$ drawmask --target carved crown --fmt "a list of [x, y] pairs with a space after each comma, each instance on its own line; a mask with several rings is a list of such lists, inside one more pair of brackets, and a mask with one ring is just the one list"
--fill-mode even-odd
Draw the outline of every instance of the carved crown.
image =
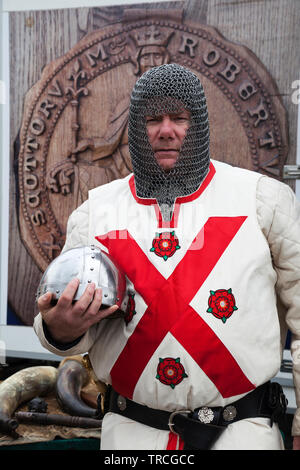
[[162, 46], [166, 47], [173, 32], [165, 33], [157, 29], [153, 25], [146, 30], [133, 33], [131, 35], [135, 42], [138, 47], [148, 46], [151, 45]]

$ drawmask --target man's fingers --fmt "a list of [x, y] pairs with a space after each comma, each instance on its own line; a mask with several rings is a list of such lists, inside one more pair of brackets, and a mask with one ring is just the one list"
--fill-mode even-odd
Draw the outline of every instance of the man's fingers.
[[42, 313], [46, 312], [53, 306], [51, 305], [52, 293], [50, 292], [48, 292], [46, 293], [40, 297], [39, 297], [37, 302], [39, 311]]
[[93, 300], [92, 301], [90, 304], [88, 309], [88, 313], [92, 315], [97, 315], [100, 309], [102, 302], [102, 290], [101, 288], [97, 288], [95, 291]]
[[95, 284], [91, 282], [86, 288], [84, 292], [74, 306], [74, 313], [76, 314], [83, 315], [86, 313], [90, 306], [93, 300], [95, 292]]
[[74, 277], [67, 285], [59, 299], [57, 305], [59, 309], [61, 309], [65, 310], [71, 306], [69, 305], [71, 305], [79, 285], [79, 279], [75, 278]]
[[100, 311], [100, 319], [106, 318], [107, 317], [118, 310], [119, 308], [119, 306], [118, 305], [114, 305], [112, 306], [107, 308]]

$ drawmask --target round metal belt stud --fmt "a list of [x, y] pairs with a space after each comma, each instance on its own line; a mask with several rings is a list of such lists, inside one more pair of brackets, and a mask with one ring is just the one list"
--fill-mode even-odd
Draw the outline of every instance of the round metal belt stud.
[[126, 404], [126, 398], [120, 395], [119, 395], [117, 399], [117, 405], [120, 410], [123, 411], [125, 410], [127, 405]]
[[199, 421], [203, 423], [208, 424], [213, 421], [214, 417], [214, 414], [211, 408], [207, 407], [202, 407], [198, 412], [198, 417]]
[[233, 421], [237, 415], [237, 411], [235, 407], [236, 406], [230, 405], [226, 407], [223, 412], [223, 419], [226, 421]]

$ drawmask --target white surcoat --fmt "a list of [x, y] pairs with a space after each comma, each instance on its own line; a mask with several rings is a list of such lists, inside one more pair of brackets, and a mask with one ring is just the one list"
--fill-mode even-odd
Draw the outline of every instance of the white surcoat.
[[[164, 222], [155, 200], [138, 198], [135, 192], [133, 175], [93, 189], [84, 205], [85, 220], [73, 213], [70, 218], [65, 249], [82, 244], [95, 244], [111, 254], [125, 273], [132, 286], [133, 290], [125, 319], [104, 320], [90, 329], [76, 346], [61, 353], [64, 355], [88, 351], [95, 372], [99, 379], [112, 385], [120, 394], [153, 408], [168, 410], [194, 409], [200, 406], [223, 406], [238, 399], [275, 376], [280, 368], [283, 336], [277, 306], [278, 271], [275, 266], [269, 240], [259, 222], [257, 196], [259, 181], [267, 178], [257, 173], [212, 161], [208, 175], [196, 192], [189, 196], [176, 199], [171, 223]], [[165, 448], [168, 439], [166, 431], [151, 430], [149, 441], [143, 440], [145, 448], [154, 448], [157, 442]], [[109, 414], [105, 419], [111, 435], [125, 419], [119, 416]], [[35, 328], [43, 344], [55, 353], [60, 353], [44, 337], [39, 316], [35, 319]], [[104, 447], [114, 448], [114, 443], [103, 435]], [[137, 428], [135, 448], [141, 448], [137, 442], [141, 425], [134, 423]], [[266, 210], [265, 218], [270, 217]]]

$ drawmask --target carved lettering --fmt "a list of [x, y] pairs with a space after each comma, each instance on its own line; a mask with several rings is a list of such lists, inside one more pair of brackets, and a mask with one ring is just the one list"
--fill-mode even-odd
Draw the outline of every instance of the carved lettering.
[[52, 96], [62, 97], [63, 95], [58, 79], [57, 81], [56, 79], [54, 85], [53, 83], [53, 88], [48, 90], [48, 94]]
[[53, 234], [52, 233], [50, 234], [51, 240], [43, 243], [43, 245], [48, 251], [50, 259], [53, 259], [54, 255], [54, 251], [59, 251], [61, 250], [61, 246], [57, 243], [55, 238]]
[[257, 117], [257, 119], [254, 124], [254, 127], [256, 127], [261, 123], [259, 122], [265, 121], [268, 119], [268, 115], [269, 116], [267, 111], [262, 100], [261, 100], [259, 104], [255, 109], [251, 110], [248, 109], [248, 112], [251, 117]]
[[25, 176], [25, 182], [24, 180], [25, 187], [26, 189], [33, 190], [37, 188], [38, 186], [38, 179], [36, 175], [32, 173], [30, 174]]
[[35, 135], [41, 135], [45, 130], [45, 122], [40, 118], [37, 117], [31, 122], [30, 127], [30, 131]]
[[270, 149], [276, 147], [274, 135], [272, 130], [271, 130], [267, 132], [264, 138], [261, 138], [257, 141], [259, 141], [259, 146], [261, 147], [266, 146], [268, 145]]
[[28, 136], [26, 140], [25, 149], [26, 147], [26, 152], [32, 153], [33, 151], [38, 150], [39, 146], [38, 141], [37, 143], [36, 138], [29, 136]]
[[241, 71], [241, 67], [229, 58], [227, 58], [227, 64], [224, 70], [220, 71], [218, 71], [219, 74], [229, 82], [231, 83], [235, 81], [236, 77], [240, 72]]
[[46, 224], [47, 221], [44, 213], [43, 210], [39, 209], [35, 211], [33, 215], [32, 213], [31, 219], [32, 223], [36, 226], [40, 226], [41, 225]]
[[280, 172], [278, 164], [279, 164], [279, 159], [277, 154], [276, 156], [267, 161], [262, 165], [259, 167], [268, 173], [273, 176], [279, 177], [280, 176]]
[[210, 67], [216, 65], [218, 62], [220, 58], [220, 54], [218, 50], [214, 49], [210, 49], [204, 53], [203, 57], [203, 61], [206, 65]]
[[246, 81], [242, 83], [239, 88], [238, 93], [241, 98], [241, 99], [246, 100], [248, 99], [258, 91], [250, 81]]
[[198, 44], [198, 41], [191, 37], [186, 35], [183, 35], [182, 37], [182, 41], [181, 45], [179, 49], [179, 52], [184, 54], [187, 50], [189, 56], [191, 57], [195, 57], [195, 49]]
[[103, 44], [100, 43], [96, 48], [97, 49], [93, 51], [89, 51], [85, 53], [86, 58], [87, 58], [90, 65], [90, 66], [94, 67], [97, 63], [95, 59], [105, 60], [109, 57], [108, 56], [103, 45]]
[[35, 158], [31, 155], [25, 155], [25, 159], [24, 166], [25, 171], [31, 172], [34, 168], [35, 170], [37, 166], [37, 162]]
[[48, 120], [51, 115], [51, 112], [48, 110], [55, 108], [56, 106], [56, 104], [52, 103], [47, 99], [41, 103], [39, 110], [41, 112], [45, 115]]
[[40, 190], [33, 194], [27, 194], [26, 197], [26, 201], [30, 207], [35, 208], [40, 205], [40, 200], [39, 193], [40, 195]]

